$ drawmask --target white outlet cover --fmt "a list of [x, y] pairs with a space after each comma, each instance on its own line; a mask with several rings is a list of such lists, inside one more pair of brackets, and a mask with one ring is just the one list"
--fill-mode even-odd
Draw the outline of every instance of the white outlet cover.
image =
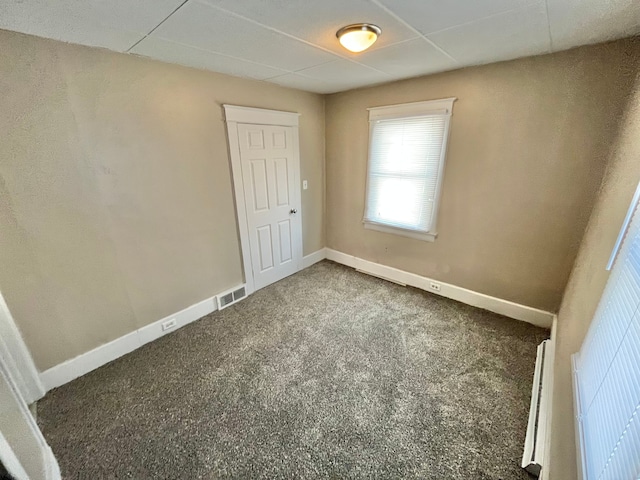
[[173, 328], [177, 325], [177, 321], [174, 317], [174, 319], [172, 319], [162, 323], [162, 330], [165, 331], [169, 329]]

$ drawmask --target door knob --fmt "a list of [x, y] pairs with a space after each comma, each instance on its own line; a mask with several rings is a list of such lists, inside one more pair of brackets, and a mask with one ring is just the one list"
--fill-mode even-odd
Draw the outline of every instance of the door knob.
[[297, 213], [297, 209], [294, 208], [290, 210], [290, 214], [295, 214]]

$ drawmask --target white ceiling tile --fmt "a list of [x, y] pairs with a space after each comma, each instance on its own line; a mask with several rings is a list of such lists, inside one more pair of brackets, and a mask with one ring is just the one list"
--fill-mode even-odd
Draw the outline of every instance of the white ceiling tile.
[[445, 55], [422, 37], [370, 52], [365, 52], [358, 58], [358, 62], [381, 70], [395, 78], [405, 78], [448, 70], [456, 67], [457, 63], [449, 57]]
[[[285, 86], [323, 93], [328, 93], [467, 66], [539, 54], [640, 33], [640, 0], [240, 0], [189, 0], [183, 6], [183, 0], [0, 0], [0, 28], [86, 45], [103, 47], [123, 52], [142, 39], [132, 52], [161, 60], [238, 76], [261, 79]], [[382, 35], [369, 51], [353, 55], [341, 47], [335, 37], [336, 29], [357, 21], [375, 23], [384, 29]], [[437, 49], [418, 35], [418, 31], [424, 33]]]
[[102, 47], [117, 51], [125, 51], [157, 25], [181, 4], [181, 0], [137, 0], [133, 2], [129, 0], [1, 0], [0, 5], [0, 29], [7, 29], [68, 42]]
[[471, 22], [493, 15], [525, 6], [538, 0], [410, 0], [377, 0], [423, 34], [433, 33], [437, 31]]
[[640, 0], [548, 0], [548, 11], [553, 50], [561, 50], [580, 45], [593, 43], [640, 34]]
[[382, 28], [382, 34], [371, 49], [379, 48], [412, 38], [417, 36], [416, 32], [368, 0], [329, 0], [315, 1], [301, 0], [249, 1], [227, 0], [202, 0], [207, 3], [224, 9], [307, 41], [345, 56], [354, 55], [339, 44], [336, 33], [341, 27], [355, 23], [372, 23]]
[[430, 39], [464, 65], [470, 65], [487, 63], [550, 52], [550, 43], [545, 6], [541, 4], [536, 4], [518, 10], [514, 10], [483, 19], [472, 23], [442, 31], [428, 36]]
[[152, 36], [218, 53], [236, 57], [290, 71], [302, 69], [333, 60], [335, 56], [296, 40], [261, 27], [199, 2], [191, 0], [154, 31]]
[[389, 75], [372, 69], [365, 66], [354, 63], [347, 60], [340, 59], [335, 61], [317, 66], [297, 72], [301, 75], [325, 82], [329, 83], [336, 88], [332, 91], [344, 90], [372, 84], [381, 83], [392, 79]]
[[290, 73], [284, 75], [268, 79], [267, 81], [273, 83], [286, 87], [318, 93], [333, 93], [336, 89], [331, 84], [317, 79], [315, 78], [307, 77], [294, 73]]
[[229, 57], [199, 49], [182, 45], [158, 38], [148, 37], [135, 46], [131, 53], [137, 54], [163, 61], [227, 74], [242, 77], [257, 79], [261, 80], [283, 74], [285, 71], [235, 58]]

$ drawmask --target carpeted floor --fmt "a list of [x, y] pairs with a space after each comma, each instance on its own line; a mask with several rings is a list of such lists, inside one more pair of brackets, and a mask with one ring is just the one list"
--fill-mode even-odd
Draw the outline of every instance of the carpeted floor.
[[403, 478], [450, 479], [528, 479], [519, 466], [526, 428], [536, 347], [549, 333], [545, 330], [418, 290], [402, 287], [326, 261], [259, 291], [238, 304], [193, 323], [46, 395], [38, 404], [38, 419], [67, 479], [136, 478], [188, 479], [205, 478]]

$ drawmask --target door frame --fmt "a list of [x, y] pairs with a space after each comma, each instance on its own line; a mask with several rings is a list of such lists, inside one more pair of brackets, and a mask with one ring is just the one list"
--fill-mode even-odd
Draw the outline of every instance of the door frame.
[[[20, 412], [20, 417], [19, 421], [26, 425], [32, 438], [36, 440], [42, 456], [44, 478], [47, 480], [61, 480], [61, 474], [59, 465], [51, 449], [38, 426], [36, 421], [28, 407], [20, 389], [6, 363], [0, 361], [0, 379], [8, 385], [11, 395]], [[11, 445], [6, 439], [4, 435], [0, 431], [0, 459], [7, 468], [10, 473], [16, 476], [17, 480], [28, 479], [25, 469], [16, 455]]]
[[[298, 211], [302, 220], [302, 212], [300, 182], [299, 122], [299, 113], [281, 111], [233, 105], [223, 104], [226, 123], [235, 199], [236, 215], [239, 231], [243, 265], [247, 296], [255, 291], [250, 242], [243, 180], [238, 132], [238, 124], [252, 124], [274, 126], [284, 126], [293, 128], [293, 159], [295, 166], [294, 180], [296, 185], [294, 193]], [[304, 253], [301, 248], [299, 259], [295, 259], [297, 272], [302, 269], [302, 257]]]
[[31, 404], [43, 397], [46, 392], [35, 364], [15, 322], [1, 292], [0, 293], [0, 366], [11, 375], [21, 395], [27, 404]]

